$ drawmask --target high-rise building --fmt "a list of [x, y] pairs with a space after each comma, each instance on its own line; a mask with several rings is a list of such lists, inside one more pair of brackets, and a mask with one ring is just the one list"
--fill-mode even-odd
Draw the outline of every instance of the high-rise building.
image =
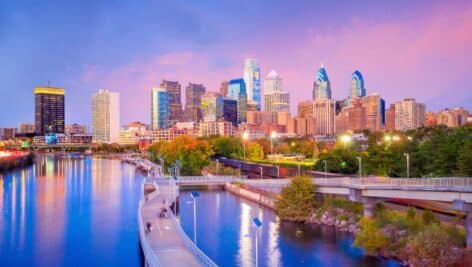
[[311, 100], [307, 100], [309, 101], [303, 101], [298, 103], [297, 108], [297, 115], [298, 117], [302, 117], [313, 116], [313, 103], [315, 103]]
[[234, 80], [230, 80], [228, 87], [228, 98], [234, 99], [238, 101], [238, 123], [245, 122], [246, 122], [247, 102], [247, 98], [246, 87], [245, 83], [243, 79], [232, 79]]
[[365, 129], [369, 129], [371, 131], [378, 131], [383, 130], [385, 122], [385, 102], [378, 94], [374, 93], [368, 96], [360, 97], [359, 98], [362, 105], [365, 109], [366, 115], [366, 122]]
[[235, 126], [237, 126], [238, 122], [238, 115], [237, 117], [238, 109], [238, 101], [234, 99], [227, 98], [223, 98], [223, 116], [224, 120], [230, 122]]
[[364, 80], [362, 75], [360, 71], [356, 70], [357, 71], [354, 71], [352, 75], [351, 84], [349, 92], [348, 102], [347, 105], [353, 99], [358, 97], [362, 97], [366, 96], [366, 90], [364, 86]]
[[228, 81], [223, 81], [221, 84], [220, 89], [220, 93], [221, 93], [223, 97], [227, 97], [228, 93], [228, 83], [229, 85]]
[[151, 88], [151, 126], [152, 130], [165, 129], [169, 128], [170, 107], [169, 106], [169, 96], [168, 91], [164, 88]]
[[336, 133], [340, 133], [348, 131], [358, 131], [363, 130], [367, 128], [367, 117], [366, 112], [367, 108], [362, 105], [360, 98], [356, 98], [351, 101], [350, 105], [342, 110], [336, 117]]
[[204, 86], [201, 84], [197, 84], [189, 83], [186, 87], [186, 102], [185, 106], [186, 106], [185, 110], [186, 114], [186, 119], [190, 121], [198, 122], [202, 120], [201, 99], [202, 95], [204, 94], [206, 90]]
[[223, 98], [221, 94], [213, 92], [209, 92], [204, 94], [201, 96], [201, 108], [203, 115], [203, 120], [206, 121], [215, 121], [220, 120], [223, 116]]
[[453, 109], [446, 109], [438, 111], [435, 115], [437, 122], [438, 125], [445, 125], [452, 128], [461, 126], [467, 123], [467, 119], [469, 116], [469, 112], [463, 108], [455, 108]]
[[100, 143], [115, 143], [119, 142], [120, 136], [120, 100], [119, 93], [103, 89], [101, 89], [93, 95], [92, 100], [92, 133], [94, 141]]
[[163, 80], [160, 85], [160, 88], [165, 88], [168, 93], [169, 116], [169, 125], [175, 125], [178, 121], [182, 120], [183, 115], [181, 97], [181, 86], [179, 82], [177, 81], [171, 81]]
[[261, 101], [260, 78], [260, 68], [259, 64], [257, 60], [253, 58], [245, 58], [244, 76], [244, 80], [246, 85], [247, 97], [247, 102], [255, 102], [257, 105], [257, 109], [261, 111]]
[[425, 117], [426, 109], [425, 104], [419, 103], [413, 98], [407, 98], [403, 100], [395, 103], [395, 128], [398, 130], [402, 130], [415, 129], [421, 127], [425, 125]]
[[264, 110], [272, 112], [289, 111], [289, 92], [283, 92], [283, 88], [282, 79], [273, 69], [268, 75], [264, 82]]
[[386, 112], [386, 118], [385, 129], [389, 131], [395, 130], [395, 104], [390, 104], [390, 105]]
[[332, 99], [318, 99], [313, 102], [313, 116], [315, 120], [315, 135], [331, 135], [335, 133], [335, 117], [336, 101]]
[[44, 135], [48, 133], [64, 133], [65, 121], [65, 91], [63, 88], [43, 87], [36, 87], [34, 91], [35, 97], [35, 126], [36, 134], [40, 135]]
[[316, 78], [314, 82], [313, 93], [313, 100], [331, 99], [331, 91], [330, 82], [325, 68], [324, 68], [322, 64], [320, 68], [318, 71]]

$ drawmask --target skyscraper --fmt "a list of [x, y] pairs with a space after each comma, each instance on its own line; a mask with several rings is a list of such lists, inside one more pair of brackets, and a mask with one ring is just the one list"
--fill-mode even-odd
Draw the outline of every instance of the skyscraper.
[[267, 76], [264, 82], [264, 111], [274, 112], [289, 111], [289, 92], [283, 92], [283, 88], [282, 79], [276, 72], [272, 70]]
[[330, 82], [325, 68], [324, 68], [322, 64], [320, 68], [318, 71], [316, 78], [314, 82], [313, 93], [313, 100], [330, 99], [331, 99], [331, 93]]
[[181, 90], [181, 86], [179, 82], [177, 81], [171, 81], [163, 80], [160, 85], [160, 88], [164, 88], [168, 92], [169, 114], [169, 126], [174, 125], [179, 121], [182, 119], [182, 115]]
[[313, 104], [313, 116], [315, 120], [315, 134], [320, 135], [330, 135], [334, 134], [335, 130], [335, 119], [336, 101], [332, 99], [316, 99]]
[[364, 108], [365, 106], [366, 118], [366, 129], [373, 131], [378, 131], [383, 130], [385, 122], [385, 103], [383, 99], [376, 92], [368, 96], [359, 97], [361, 103]]
[[220, 89], [220, 93], [221, 93], [223, 97], [227, 97], [228, 93], [228, 81], [223, 81], [221, 84]]
[[391, 130], [395, 130], [395, 104], [390, 104], [389, 108], [386, 111], [386, 116], [385, 129], [391, 131]]
[[165, 88], [151, 88], [151, 126], [152, 130], [165, 129], [169, 127], [169, 95]]
[[366, 96], [366, 90], [364, 86], [364, 80], [362, 75], [360, 71], [357, 70], [353, 72], [351, 82], [351, 86], [349, 92], [348, 102], [354, 98], [358, 97], [362, 97]]
[[223, 98], [223, 116], [224, 120], [230, 122], [235, 126], [237, 126], [238, 122], [238, 116], [237, 118], [238, 108], [238, 101], [234, 99], [227, 98]]
[[43, 87], [37, 87], [34, 89], [35, 99], [35, 126], [36, 134], [40, 135], [44, 135], [48, 133], [64, 133], [65, 121], [65, 92], [63, 88]]
[[259, 64], [257, 60], [253, 58], [245, 58], [244, 76], [244, 80], [246, 85], [247, 94], [247, 98], [248, 102], [255, 102], [257, 105], [257, 109], [261, 111], [261, 101], [260, 78], [260, 68]]
[[400, 130], [415, 129], [424, 126], [425, 122], [425, 117], [426, 109], [425, 104], [419, 103], [418, 104], [414, 98], [407, 98], [403, 100], [395, 103], [395, 129]]
[[247, 102], [247, 98], [246, 87], [245, 83], [243, 79], [234, 79], [229, 82], [228, 89], [228, 98], [234, 99], [238, 101], [238, 123], [245, 122], [246, 122]]
[[189, 83], [186, 87], [186, 106], [185, 110], [186, 114], [186, 119], [190, 121], [197, 122], [198, 122], [203, 119], [202, 118], [201, 103], [201, 98], [203, 94], [204, 94], [206, 90], [204, 86], [201, 84], [197, 84]]
[[112, 92], [104, 89], [100, 89], [99, 91], [92, 96], [92, 133], [94, 141], [100, 143], [112, 143], [119, 142], [120, 134], [120, 113], [119, 92]]
[[223, 116], [223, 99], [221, 94], [213, 92], [209, 92], [204, 94], [203, 94], [201, 98], [201, 108], [203, 115], [204, 122], [205, 121], [216, 121], [222, 118]]

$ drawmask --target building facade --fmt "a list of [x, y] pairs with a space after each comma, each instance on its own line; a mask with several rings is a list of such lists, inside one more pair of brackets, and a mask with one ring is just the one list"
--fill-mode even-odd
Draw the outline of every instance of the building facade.
[[385, 129], [389, 131], [395, 130], [395, 104], [390, 104], [389, 108], [386, 111], [386, 116]]
[[223, 115], [224, 121], [232, 122], [233, 126], [237, 126], [238, 124], [238, 115], [237, 117], [238, 111], [238, 101], [234, 99], [227, 98], [223, 98]]
[[229, 85], [228, 81], [223, 81], [221, 84], [220, 88], [220, 92], [223, 97], [227, 97], [228, 93], [228, 85]]
[[315, 135], [333, 135], [335, 132], [335, 119], [336, 101], [332, 99], [318, 99], [313, 102], [313, 116], [315, 120]]
[[75, 135], [79, 134], [86, 135], [88, 134], [88, 129], [87, 125], [80, 125], [75, 123], [73, 124], [67, 124], [65, 127], [65, 134], [68, 135]]
[[170, 109], [169, 104], [169, 94], [165, 88], [151, 88], [151, 130], [164, 129], [169, 128]]
[[425, 125], [425, 118], [426, 108], [425, 104], [416, 102], [415, 98], [407, 98], [403, 100], [395, 103], [395, 129], [405, 131], [403, 130], [414, 129], [421, 127]]
[[186, 87], [186, 100], [185, 107], [186, 119], [189, 121], [199, 122], [201, 119], [202, 121], [201, 98], [204, 93], [205, 93], [206, 89], [202, 84], [197, 84], [189, 83]]
[[285, 111], [289, 111], [289, 92], [283, 92], [283, 86], [282, 79], [273, 69], [265, 79], [264, 84], [264, 111], [276, 112]]
[[213, 92], [209, 92], [204, 94], [201, 96], [201, 108], [203, 116], [203, 120], [206, 121], [215, 121], [219, 120], [224, 117], [223, 116], [223, 98], [221, 94]]
[[43, 87], [37, 87], [34, 89], [35, 99], [35, 128], [36, 134], [40, 135], [44, 135], [48, 133], [64, 133], [65, 129], [65, 91], [63, 88]]
[[18, 129], [18, 133], [23, 134], [30, 134], [35, 133], [35, 124], [27, 123], [20, 123]]
[[259, 64], [257, 60], [253, 58], [245, 58], [244, 76], [245, 86], [246, 84], [247, 100], [249, 102], [253, 102], [257, 104], [257, 109], [261, 111], [261, 101], [260, 72], [260, 68]]
[[120, 134], [120, 102], [119, 93], [103, 89], [101, 89], [93, 95], [92, 100], [92, 134], [94, 142], [103, 143], [112, 143], [119, 142]]
[[181, 86], [179, 82], [177, 81], [171, 81], [163, 80], [160, 85], [160, 88], [164, 88], [167, 92], [168, 94], [169, 116], [169, 125], [175, 125], [178, 121], [182, 120], [183, 115], [181, 97]]
[[246, 122], [247, 102], [247, 98], [246, 87], [245, 83], [243, 79], [232, 79], [234, 80], [230, 80], [228, 87], [228, 98], [234, 99], [238, 101], [238, 123]]
[[362, 75], [360, 71], [357, 70], [353, 72], [351, 80], [351, 85], [349, 91], [348, 103], [347, 104], [353, 99], [358, 97], [362, 97], [366, 96], [366, 90], [364, 86], [364, 80]]
[[359, 97], [361, 104], [365, 109], [366, 117], [366, 122], [365, 129], [372, 131], [380, 131], [384, 129], [385, 121], [385, 102], [378, 94], [374, 93], [368, 96]]

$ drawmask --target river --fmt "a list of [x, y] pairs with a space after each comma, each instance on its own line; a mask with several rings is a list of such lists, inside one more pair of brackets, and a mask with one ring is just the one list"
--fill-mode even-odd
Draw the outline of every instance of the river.
[[[143, 176], [132, 166], [119, 161], [67, 155], [60, 157], [50, 155], [41, 157], [35, 165], [0, 176], [0, 266], [142, 266], [143, 262], [139, 244], [137, 226], [137, 210]], [[254, 262], [254, 232], [250, 221], [255, 214], [263, 220], [263, 226], [260, 231], [259, 254], [259, 266], [395, 266], [395, 262], [364, 257], [361, 250], [352, 247], [353, 238], [350, 234], [338, 232], [333, 228], [280, 222], [272, 211], [223, 191], [205, 191], [197, 201], [197, 245], [221, 266], [251, 266]], [[180, 216], [184, 230], [193, 238], [193, 206], [188, 192], [181, 193]]]

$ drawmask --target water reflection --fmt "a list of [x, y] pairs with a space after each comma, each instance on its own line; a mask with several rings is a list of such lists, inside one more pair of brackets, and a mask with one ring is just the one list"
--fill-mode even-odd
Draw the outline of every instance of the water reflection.
[[123, 165], [119, 161], [76, 157], [70, 155], [59, 157], [50, 155], [40, 158], [34, 166], [18, 171], [0, 177], [0, 266], [96, 266], [115, 265], [138, 266], [142, 265], [138, 239], [136, 218], [137, 206], [141, 195], [140, 188], [141, 176], [131, 165]]
[[[284, 222], [280, 221], [273, 211], [267, 209], [223, 191], [202, 191], [198, 201], [198, 233], [199, 247], [220, 266], [255, 266], [254, 239], [255, 230], [251, 221], [254, 216], [262, 217], [263, 226], [260, 231], [259, 240], [259, 266], [399, 266], [393, 261], [385, 261], [373, 258], [364, 257], [360, 249], [352, 247], [353, 239], [352, 235], [340, 232], [331, 227]], [[193, 210], [191, 206], [183, 204], [191, 198], [184, 192], [181, 196], [180, 216], [182, 225], [187, 234], [193, 233]], [[225, 249], [214, 249], [216, 246]], [[218, 214], [218, 220], [213, 219]]]

